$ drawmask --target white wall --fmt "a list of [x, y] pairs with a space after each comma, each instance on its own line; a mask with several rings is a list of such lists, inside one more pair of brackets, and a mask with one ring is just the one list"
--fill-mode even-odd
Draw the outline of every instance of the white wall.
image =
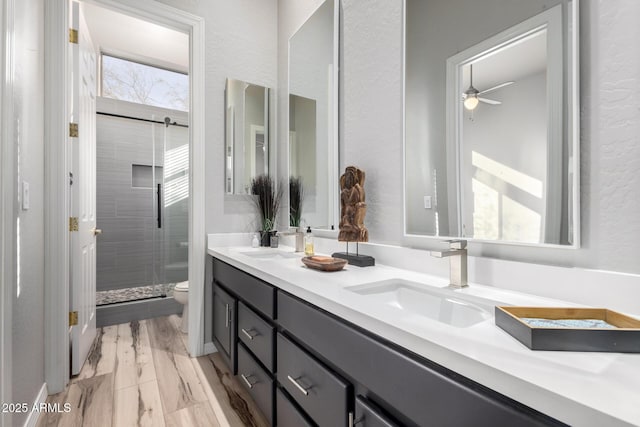
[[[640, 14], [640, 2], [633, 0], [581, 1], [581, 119], [581, 147], [582, 250], [532, 248], [503, 245], [473, 244], [470, 248], [472, 254], [524, 261], [640, 273], [637, 255], [640, 251], [640, 172], [640, 144], [636, 143], [640, 130], [640, 111], [637, 104], [640, 88], [640, 55], [636, 47], [640, 32], [635, 22]], [[368, 208], [366, 222], [372, 241], [434, 247], [436, 243], [407, 242], [403, 239], [402, 174], [402, 0], [343, 0], [344, 22], [343, 102], [341, 116], [344, 137], [341, 141], [345, 164], [357, 164], [367, 172], [366, 188]]]
[[[16, 212], [20, 225], [18, 233], [18, 248], [17, 281], [13, 283], [13, 303], [12, 376], [13, 380], [12, 401], [33, 404], [44, 382], [44, 248], [43, 244], [44, 226], [44, 145], [43, 141], [44, 113], [43, 109], [44, 77], [44, 2], [40, 0], [15, 1], [15, 31], [14, 60], [12, 70], [14, 81], [12, 130], [17, 169], [17, 183], [28, 182], [30, 186], [30, 210]], [[13, 414], [12, 425], [22, 425], [28, 414]], [[20, 287], [19, 297], [17, 291], [18, 282]]]

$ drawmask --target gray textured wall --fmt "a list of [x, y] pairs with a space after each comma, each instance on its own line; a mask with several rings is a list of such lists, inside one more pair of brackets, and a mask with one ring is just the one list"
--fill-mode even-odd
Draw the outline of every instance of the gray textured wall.
[[[157, 228], [155, 204], [156, 188], [132, 187], [132, 168], [133, 164], [151, 166], [155, 140], [156, 183], [161, 183], [164, 163], [163, 148], [165, 141], [165, 125], [113, 117], [98, 114], [96, 130], [97, 156], [97, 226], [104, 231], [98, 240], [97, 253], [97, 290], [100, 291], [187, 280], [187, 248], [180, 242], [187, 242], [188, 219], [187, 215], [188, 197], [164, 208], [162, 229]], [[98, 99], [98, 111], [146, 117], [171, 117], [181, 123], [186, 123], [186, 114], [168, 110], [103, 99]], [[167, 163], [173, 150], [181, 144], [188, 144], [188, 134], [186, 129], [173, 127], [166, 128], [169, 132], [167, 140]], [[183, 173], [180, 171], [171, 172], [169, 165], [166, 170], [174, 175]], [[165, 200], [167, 186], [165, 182]]]

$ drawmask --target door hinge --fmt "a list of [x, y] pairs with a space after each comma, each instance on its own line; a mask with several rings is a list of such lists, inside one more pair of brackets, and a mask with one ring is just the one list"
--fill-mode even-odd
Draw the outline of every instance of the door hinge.
[[78, 124], [76, 123], [69, 123], [69, 136], [72, 137], [78, 137]]
[[69, 31], [69, 42], [74, 44], [78, 44], [78, 31], [75, 29], [70, 28]]
[[78, 324], [78, 311], [73, 311], [69, 312], [69, 326], [74, 326]]
[[69, 220], [69, 230], [70, 232], [77, 231], [79, 230], [79, 226], [78, 219], [77, 217], [70, 217]]

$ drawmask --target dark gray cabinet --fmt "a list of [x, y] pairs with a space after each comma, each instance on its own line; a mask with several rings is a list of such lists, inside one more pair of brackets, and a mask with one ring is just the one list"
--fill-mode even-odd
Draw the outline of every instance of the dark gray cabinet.
[[268, 318], [273, 319], [275, 316], [275, 288], [268, 284], [232, 266], [214, 258], [213, 267], [214, 280], [221, 284]]
[[348, 402], [351, 392], [351, 385], [323, 365], [282, 334], [278, 333], [277, 338], [278, 355], [277, 360], [277, 375], [278, 383], [285, 389], [316, 423], [322, 426], [332, 426], [339, 427], [348, 425]]
[[345, 373], [355, 383], [359, 384], [375, 397], [377, 403], [399, 420], [410, 425], [462, 426], [466, 425], [483, 426], [509, 425], [526, 426], [539, 426], [558, 423], [552, 419], [434, 363], [413, 355], [363, 331], [359, 328], [283, 292], [278, 292], [278, 321], [280, 325], [333, 365], [338, 370]]
[[273, 377], [274, 367], [274, 340], [275, 328], [272, 323], [275, 312], [275, 288], [268, 284], [228, 264], [213, 258], [213, 269], [214, 290], [213, 319], [214, 343], [240, 382], [247, 390], [270, 423], [274, 425], [274, 397], [275, 383]]
[[356, 397], [355, 410], [354, 427], [399, 427], [399, 425], [383, 414], [377, 409], [365, 398], [361, 396]]
[[236, 299], [221, 288], [220, 286], [214, 285], [213, 290], [213, 335], [214, 343], [222, 356], [227, 362], [232, 372], [235, 372], [235, 325]]
[[351, 422], [356, 427], [427, 426], [481, 426], [514, 425], [521, 427], [564, 424], [517, 402], [320, 309], [219, 260], [214, 259], [214, 341], [233, 367], [238, 352], [239, 376], [267, 417], [276, 425], [283, 427], [313, 425], [333, 427], [346, 426]]
[[263, 319], [250, 308], [242, 302], [238, 302], [238, 327], [237, 329], [238, 337], [256, 357], [272, 374], [275, 370], [274, 361], [274, 340], [275, 328], [267, 321]]
[[241, 380], [241, 384], [245, 387], [267, 419], [269, 423], [273, 425], [273, 381], [270, 375], [260, 367], [248, 350], [245, 349], [244, 345], [239, 343], [237, 348], [238, 360], [238, 370], [237, 374]]
[[312, 427], [313, 425], [301, 411], [291, 401], [281, 389], [277, 388], [276, 391], [276, 423], [277, 427]]

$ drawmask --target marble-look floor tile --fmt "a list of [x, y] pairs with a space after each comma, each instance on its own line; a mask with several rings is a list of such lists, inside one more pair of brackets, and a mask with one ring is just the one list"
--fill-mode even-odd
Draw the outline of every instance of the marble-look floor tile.
[[97, 427], [111, 427], [113, 410], [113, 374], [109, 373], [77, 381], [71, 384], [67, 391], [51, 396], [47, 399], [47, 403], [58, 403], [62, 406], [66, 403], [70, 404], [70, 412], [52, 413], [40, 418], [38, 427], [52, 426], [63, 427], [82, 427], [86, 426]]
[[157, 372], [162, 373], [157, 378], [160, 393], [165, 413], [170, 413], [187, 407], [199, 402], [206, 402], [207, 398], [193, 365], [179, 336], [180, 332], [176, 329], [167, 317], [147, 320], [147, 322], [154, 364]]
[[157, 382], [153, 380], [147, 382], [116, 390], [114, 396], [114, 410], [113, 427], [165, 427], [163, 411]]
[[181, 331], [181, 324], [182, 320], [181, 315], [175, 314], [173, 315], [168, 316], [168, 317], [178, 332], [185, 349], [187, 350], [187, 355], [188, 353], [188, 334]]
[[208, 402], [201, 402], [166, 415], [166, 427], [219, 427], [220, 425], [211, 407]]
[[76, 427], [165, 426], [264, 427], [268, 424], [240, 383], [231, 374], [217, 354], [193, 359], [189, 357], [186, 348], [186, 335], [179, 332], [181, 318], [175, 315], [98, 329], [98, 335], [80, 375], [72, 379], [65, 392], [47, 397], [47, 403], [70, 404], [70, 413], [42, 413], [38, 421], [38, 427], [60, 426], [65, 427]]
[[97, 329], [97, 334], [91, 349], [85, 362], [80, 372], [76, 377], [72, 378], [72, 382], [76, 382], [82, 380], [114, 372], [116, 363], [116, 352], [118, 336], [116, 325]]
[[205, 386], [211, 404], [221, 422], [233, 427], [239, 426], [258, 427], [269, 427], [270, 425], [246, 390], [240, 385], [227, 367], [218, 353], [194, 358], [194, 363], [205, 378], [202, 382]]
[[116, 367], [115, 372], [115, 382], [114, 386], [115, 390], [147, 382], [156, 379], [156, 374], [148, 334], [146, 320], [135, 321], [117, 326]]

